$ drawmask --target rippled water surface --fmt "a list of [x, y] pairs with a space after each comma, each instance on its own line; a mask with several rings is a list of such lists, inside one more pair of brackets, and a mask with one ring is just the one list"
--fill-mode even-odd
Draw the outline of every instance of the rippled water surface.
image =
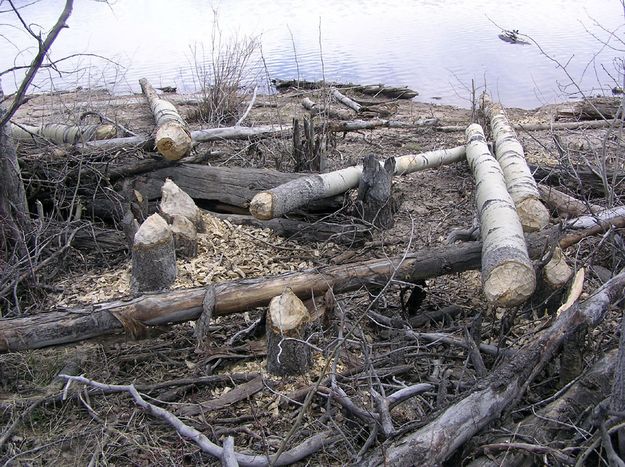
[[[117, 65], [96, 57], [85, 57], [61, 63], [60, 69], [78, 71], [62, 77], [50, 70], [43, 70], [35, 83], [43, 88], [106, 87], [118, 93], [138, 90], [138, 78], [147, 77], [155, 86], [177, 86], [179, 91], [190, 92], [198, 87], [198, 73], [210, 60], [213, 41], [220, 38], [223, 44], [232, 43], [232, 37], [257, 36], [263, 51], [252, 60], [252, 74], [266, 83], [267, 76], [285, 79], [321, 79], [368, 84], [406, 85], [420, 92], [419, 100], [467, 106], [472, 79], [478, 87], [485, 85], [506, 105], [528, 108], [566, 99], [575, 88], [568, 86], [571, 78], [584, 89], [596, 93], [609, 91], [618, 79], [618, 59], [623, 56], [625, 34], [623, 8], [619, 0], [415, 0], [411, 1], [389, 0], [232, 0], [217, 2], [198, 0], [111, 0], [107, 3], [85, 0], [76, 0], [73, 14], [53, 47], [52, 57], [56, 59], [75, 53], [97, 54], [115, 61]], [[6, 1], [0, 1], [0, 70], [28, 63], [34, 53], [33, 40], [19, 28], [19, 23]], [[59, 0], [44, 0], [20, 10], [26, 20], [47, 30], [54, 22], [64, 3]], [[497, 25], [529, 35], [535, 43], [527, 46], [507, 44], [499, 39]], [[8, 74], [3, 77], [4, 92], [12, 92], [19, 75]], [[16, 0], [15, 5], [28, 5], [33, 0]], [[215, 11], [221, 33], [215, 33]], [[552, 59], [567, 67], [564, 71]]]

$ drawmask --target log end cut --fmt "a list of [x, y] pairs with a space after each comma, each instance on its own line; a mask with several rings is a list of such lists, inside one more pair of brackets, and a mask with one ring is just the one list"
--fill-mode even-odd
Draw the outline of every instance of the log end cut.
[[496, 266], [484, 280], [484, 292], [488, 301], [496, 306], [503, 307], [510, 307], [522, 304], [531, 297], [534, 292], [536, 285], [536, 279], [534, 269], [530, 264], [513, 261], [508, 261]]
[[550, 220], [550, 214], [548, 210], [540, 200], [535, 198], [527, 198], [516, 204], [516, 209], [523, 228], [524, 232], [529, 232], [540, 231], [548, 225]]
[[564, 287], [569, 280], [573, 276], [573, 271], [566, 261], [566, 259], [560, 247], [558, 245], [554, 250], [552, 258], [545, 266], [543, 272], [543, 276], [546, 283], [553, 291]]
[[258, 219], [263, 220], [269, 220], [273, 218], [273, 211], [274, 201], [273, 194], [269, 192], [261, 192], [256, 194], [251, 201], [249, 209], [252, 215]]
[[173, 120], [164, 123], [158, 128], [155, 139], [158, 152], [165, 158], [169, 160], [178, 160], [190, 153], [192, 146], [192, 139], [188, 130], [178, 122]]

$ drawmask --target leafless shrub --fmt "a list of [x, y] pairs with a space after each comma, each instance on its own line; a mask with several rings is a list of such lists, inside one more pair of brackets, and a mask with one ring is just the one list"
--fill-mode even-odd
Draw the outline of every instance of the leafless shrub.
[[233, 37], [226, 42], [218, 23], [217, 14], [215, 14], [210, 47], [208, 54], [203, 45], [195, 45], [191, 47], [195, 76], [202, 94], [202, 101], [198, 108], [187, 117], [191, 120], [198, 120], [218, 126], [234, 124], [245, 109], [243, 103], [246, 98], [245, 89], [252, 88], [256, 78], [254, 72], [260, 48], [260, 41], [254, 37]]

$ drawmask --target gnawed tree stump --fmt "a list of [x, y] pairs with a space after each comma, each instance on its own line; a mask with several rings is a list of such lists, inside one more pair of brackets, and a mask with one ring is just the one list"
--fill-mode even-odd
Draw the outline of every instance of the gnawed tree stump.
[[192, 137], [184, 121], [177, 111], [174, 105], [168, 101], [159, 97], [154, 89], [145, 78], [139, 80], [142, 90], [148, 101], [156, 122], [155, 146], [159, 153], [169, 160], [178, 160], [190, 153], [192, 146]]
[[386, 159], [383, 167], [378, 161], [374, 155], [365, 156], [363, 163], [363, 171], [358, 190], [358, 199], [362, 213], [362, 219], [378, 227], [384, 229], [390, 229], [394, 224], [394, 201], [392, 197], [392, 175], [395, 169], [395, 158]]
[[546, 284], [550, 289], [555, 290], [564, 287], [571, 277], [573, 273], [571, 268], [568, 264], [560, 246], [556, 246], [553, 253], [551, 260], [548, 262], [543, 271], [543, 276]]
[[179, 215], [174, 215], [172, 220], [171, 229], [174, 239], [176, 253], [177, 257], [190, 258], [197, 256], [197, 231], [193, 223], [183, 216]]
[[174, 216], [178, 215], [187, 218], [195, 227], [198, 233], [204, 232], [205, 228], [200, 209], [196, 205], [192, 198], [185, 192], [178, 187], [171, 179], [167, 178], [161, 189], [161, 201], [159, 206], [161, 214], [169, 223], [172, 223]]
[[480, 125], [472, 124], [466, 130], [467, 145], [466, 150], [467, 159], [476, 181], [476, 201], [481, 224], [482, 248], [482, 272], [483, 290], [488, 301], [498, 306], [508, 307], [518, 305], [527, 300], [534, 293], [536, 282], [534, 268], [529, 258], [522, 227], [514, 203], [507, 190], [504, 175], [498, 163], [490, 152]]
[[174, 239], [171, 231], [166, 221], [158, 214], [153, 214], [144, 221], [135, 235], [132, 251], [132, 266], [131, 289], [134, 293], [138, 292], [155, 291], [166, 289], [176, 280], [176, 261]]
[[315, 136], [315, 132], [312, 118], [303, 117], [303, 136], [301, 132], [301, 127], [298, 119], [293, 119], [293, 157], [295, 161], [295, 171], [300, 172], [304, 171], [321, 172], [325, 171], [326, 164], [325, 155], [323, 148], [324, 138], [323, 134]]
[[310, 315], [306, 307], [289, 287], [281, 295], [273, 298], [270, 302], [266, 320], [267, 346], [267, 368], [270, 373], [280, 376], [299, 375], [308, 371], [312, 363], [311, 347], [305, 342], [310, 332]]

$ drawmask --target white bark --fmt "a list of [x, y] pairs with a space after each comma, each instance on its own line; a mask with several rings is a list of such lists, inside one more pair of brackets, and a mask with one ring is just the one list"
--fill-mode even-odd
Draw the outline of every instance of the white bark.
[[616, 218], [625, 216], [625, 206], [621, 206], [619, 207], [606, 209], [591, 215], [582, 216], [568, 221], [564, 224], [567, 228], [580, 229], [584, 229], [589, 228], [609, 222], [613, 222]]
[[513, 306], [522, 303], [531, 296], [535, 288], [536, 281], [534, 269], [529, 258], [521, 224], [513, 202], [506, 188], [503, 172], [495, 159], [490, 153], [481, 126], [472, 123], [466, 130], [467, 143], [466, 156], [476, 182], [476, 201], [481, 224], [482, 246], [482, 276], [484, 292], [488, 301], [498, 306]]
[[[279, 217], [296, 209], [306, 205], [313, 200], [334, 196], [358, 186], [361, 178], [363, 169], [362, 165], [358, 165], [323, 174], [317, 174], [296, 179], [274, 188], [257, 194], [252, 200], [250, 206], [250, 212], [258, 219], [266, 220]], [[465, 146], [460, 146], [455, 148], [432, 151], [421, 154], [400, 156], [395, 158], [395, 168], [394, 175], [404, 175], [416, 171], [438, 167], [442, 165], [463, 160], [465, 156]]]
[[17, 124], [11, 123], [13, 139], [23, 141], [31, 141], [39, 144], [49, 142], [57, 144], [73, 144], [82, 141], [100, 140], [114, 138], [117, 132], [115, 126], [109, 124], [103, 125], [88, 125], [78, 126], [62, 124], [45, 124], [41, 126], [35, 126], [23, 124]]
[[348, 97], [343, 94], [335, 88], [333, 86], [331, 89], [331, 93], [334, 98], [341, 103], [356, 112], [361, 112], [362, 106]]
[[490, 101], [489, 95], [484, 95], [484, 106], [486, 115], [490, 120], [495, 146], [496, 157], [503, 171], [507, 188], [515, 204], [524, 231], [528, 232], [540, 230], [549, 223], [550, 216], [548, 211], [540, 200], [540, 195], [535, 181], [526, 162], [523, 149], [512, 126], [505, 115], [501, 106]]
[[190, 134], [185, 122], [179, 114], [173, 104], [166, 100], [159, 97], [156, 92], [146, 79], [143, 78], [139, 80], [142, 90], [148, 101], [155, 118], [157, 128], [155, 138], [155, 145], [159, 153], [169, 160], [178, 160], [188, 154], [192, 147], [192, 142]]

